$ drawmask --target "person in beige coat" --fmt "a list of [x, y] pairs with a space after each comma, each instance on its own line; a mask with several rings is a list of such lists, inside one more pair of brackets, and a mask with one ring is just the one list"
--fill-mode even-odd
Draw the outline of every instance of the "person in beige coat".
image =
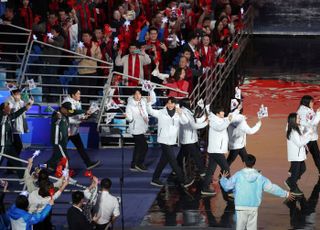
[[[77, 83], [75, 84], [77, 84], [85, 86], [87, 87], [80, 90], [83, 92], [83, 95], [95, 95], [97, 91], [95, 87], [92, 86], [97, 86], [97, 78], [95, 77], [97, 74], [97, 70], [98, 62], [95, 60], [87, 58], [81, 58], [81, 60], [78, 65], [78, 71], [79, 75], [87, 76], [89, 77], [80, 77]], [[102, 57], [101, 51], [99, 46], [97, 42], [92, 41], [92, 36], [91, 32], [85, 30], [82, 34], [82, 41], [84, 42], [79, 43], [79, 44], [76, 50], [77, 53], [100, 60]], [[83, 102], [88, 102], [88, 98], [84, 98]]]

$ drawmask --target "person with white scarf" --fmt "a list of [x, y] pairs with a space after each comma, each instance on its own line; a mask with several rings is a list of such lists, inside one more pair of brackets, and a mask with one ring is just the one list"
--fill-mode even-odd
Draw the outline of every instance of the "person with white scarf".
[[148, 146], [147, 141], [145, 135], [148, 129], [148, 122], [149, 122], [147, 110], [147, 100], [142, 97], [142, 93], [138, 88], [134, 92], [133, 96], [128, 98], [128, 103], [126, 107], [126, 111], [125, 115], [127, 120], [129, 123], [129, 132], [133, 137], [135, 145], [134, 147], [130, 170], [133, 171], [137, 171], [144, 172], [148, 170], [144, 163], [146, 155], [148, 150]]

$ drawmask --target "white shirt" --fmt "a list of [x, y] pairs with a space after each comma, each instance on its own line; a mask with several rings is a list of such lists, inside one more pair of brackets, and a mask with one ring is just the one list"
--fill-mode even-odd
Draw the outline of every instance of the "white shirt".
[[100, 217], [97, 222], [97, 224], [104, 225], [102, 224], [106, 224], [111, 221], [113, 216], [116, 217], [120, 215], [119, 204], [119, 203], [116, 197], [112, 195], [107, 191], [102, 191], [101, 194], [99, 209], [98, 216], [100, 216]]
[[[37, 193], [39, 193], [39, 189], [37, 189], [30, 193], [28, 200], [29, 200], [29, 208], [28, 212], [31, 213], [39, 212], [43, 210], [46, 205], [50, 203], [51, 198], [50, 196], [44, 197], [41, 196]], [[55, 200], [60, 197], [61, 193], [59, 190], [53, 195], [53, 200]]]

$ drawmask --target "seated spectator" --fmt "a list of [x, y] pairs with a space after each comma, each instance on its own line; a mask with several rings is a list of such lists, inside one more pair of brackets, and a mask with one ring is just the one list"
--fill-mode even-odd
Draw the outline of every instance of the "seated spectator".
[[[168, 83], [164, 83], [164, 85], [169, 87], [177, 89], [181, 91], [188, 92], [189, 90], [189, 82], [185, 80], [185, 78], [186, 74], [185, 69], [179, 68], [175, 71], [173, 79], [168, 79]], [[169, 91], [168, 97], [185, 97], [186, 95], [181, 93], [170, 90]]]
[[111, 180], [109, 178], [105, 178], [101, 180], [101, 192], [100, 197], [98, 197], [96, 205], [96, 212], [98, 217], [99, 217], [96, 223], [96, 230], [101, 230], [112, 229], [112, 226], [117, 218], [120, 216], [119, 203], [117, 198], [110, 194], [110, 191], [112, 184]]
[[[121, 57], [122, 52], [121, 48], [118, 52], [118, 56], [116, 57], [115, 64], [118, 66], [123, 66], [123, 73], [126, 75], [132, 76], [139, 79], [144, 79], [144, 77], [143, 66], [151, 63], [151, 60], [148, 54], [145, 53], [145, 48], [143, 47], [142, 46], [139, 50], [138, 47], [136, 43], [131, 43], [129, 49], [129, 54], [125, 55], [126, 56]], [[125, 85], [132, 86], [137, 86], [140, 82], [137, 80], [125, 78], [124, 80], [126, 81]], [[126, 95], [130, 95], [132, 94], [130, 90], [126, 93]]]
[[104, 34], [103, 33], [102, 28], [98, 27], [99, 28], [95, 28], [94, 33], [94, 39], [98, 44], [100, 47], [103, 42], [103, 38]]
[[32, 230], [32, 225], [36, 224], [44, 220], [51, 210], [54, 203], [54, 199], [50, 199], [49, 203], [43, 208], [41, 212], [37, 213], [32, 213], [32, 214], [28, 212], [29, 203], [28, 198], [24, 195], [19, 195], [16, 199], [15, 204], [11, 206], [11, 207], [7, 212], [8, 215], [10, 219], [12, 230]]
[[112, 35], [113, 37], [117, 37], [120, 32], [120, 28], [121, 28], [125, 21], [125, 19], [121, 17], [121, 15], [119, 11], [120, 10], [115, 10], [113, 13], [113, 19], [110, 25], [112, 29], [113, 33]]
[[[67, 214], [67, 218], [69, 230], [91, 230], [93, 229], [93, 225], [89, 222], [84, 214], [82, 209], [84, 204], [84, 193], [80, 191], [77, 191], [72, 193], [72, 202], [73, 206], [68, 209]], [[96, 217], [95, 216], [94, 221], [96, 221]]]

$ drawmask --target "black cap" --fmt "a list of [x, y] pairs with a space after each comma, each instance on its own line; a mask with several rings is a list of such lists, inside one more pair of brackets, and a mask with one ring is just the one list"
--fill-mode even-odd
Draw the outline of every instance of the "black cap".
[[68, 110], [68, 112], [72, 114], [73, 112], [74, 114], [74, 109], [73, 111], [71, 102], [65, 102], [60, 106]]

